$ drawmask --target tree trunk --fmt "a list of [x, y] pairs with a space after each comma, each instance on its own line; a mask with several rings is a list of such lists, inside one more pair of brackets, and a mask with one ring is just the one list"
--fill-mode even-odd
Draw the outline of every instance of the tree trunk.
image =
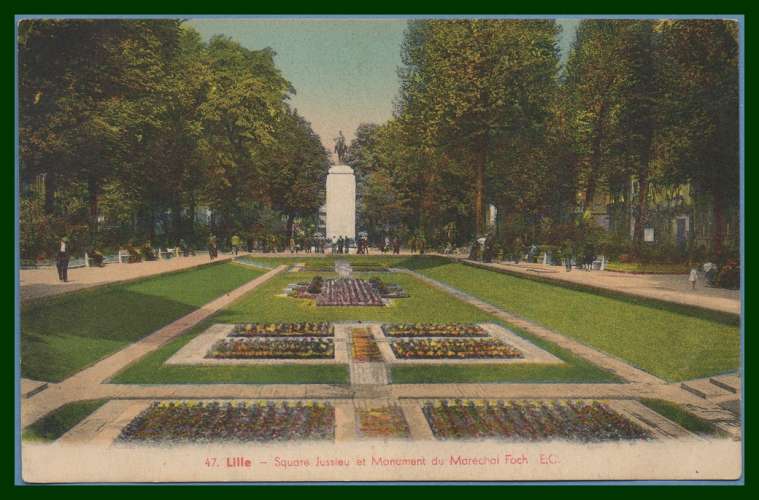
[[635, 222], [633, 236], [634, 244], [637, 246], [643, 243], [644, 237], [644, 227], [647, 217], [647, 194], [649, 186], [647, 172], [642, 172], [638, 179], [639, 183], [638, 197], [636, 201], [637, 205], [637, 216]]
[[485, 139], [481, 145], [481, 149], [476, 156], [477, 166], [476, 164], [475, 193], [474, 207], [475, 213], [475, 237], [485, 233], [484, 202], [485, 180], [485, 171], [487, 159], [487, 145]]
[[188, 219], [189, 225], [189, 232], [188, 230], [189, 239], [188, 244], [193, 244], [195, 239], [195, 225], [196, 209], [196, 205], [195, 194], [191, 192], [190, 196], [189, 209], [189, 215]]
[[181, 207], [181, 203], [177, 196], [172, 207], [172, 237], [175, 244], [179, 242], [179, 240], [182, 236], [182, 226]]
[[605, 115], [607, 108], [607, 103], [604, 99], [600, 104], [598, 115], [595, 125], [591, 145], [591, 165], [589, 175], [586, 181], [585, 196], [586, 209], [592, 206], [596, 185], [596, 176], [598, 176], [601, 168], [601, 146], [604, 136], [604, 125]]
[[55, 199], [56, 181], [55, 177], [52, 173], [48, 172], [44, 177], [44, 184], [45, 193], [44, 206], [44, 210], [46, 215], [52, 215], [55, 210]]
[[286, 229], [287, 236], [288, 240], [288, 247], [289, 245], [289, 241], [290, 239], [294, 239], [294, 233], [293, 235], [294, 227], [294, 218], [295, 218], [294, 214], [288, 214], [287, 218]]
[[89, 220], [90, 244], [94, 246], [98, 227], [98, 202], [99, 196], [97, 179], [94, 175], [90, 174], [88, 178], [89, 215]]
[[714, 226], [712, 236], [712, 247], [714, 255], [719, 258], [723, 251], [724, 229], [724, 196], [721, 189], [718, 186], [713, 192], [713, 210]]

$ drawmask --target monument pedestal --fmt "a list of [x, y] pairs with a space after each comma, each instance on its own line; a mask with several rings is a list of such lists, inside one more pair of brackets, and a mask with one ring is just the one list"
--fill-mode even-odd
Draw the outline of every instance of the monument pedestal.
[[334, 165], [329, 170], [326, 183], [326, 236], [328, 240], [334, 241], [341, 237], [355, 240], [356, 187], [353, 169], [346, 165]]

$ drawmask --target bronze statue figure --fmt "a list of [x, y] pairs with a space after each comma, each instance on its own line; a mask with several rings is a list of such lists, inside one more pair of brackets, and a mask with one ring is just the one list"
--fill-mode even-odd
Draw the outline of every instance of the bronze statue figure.
[[337, 138], [335, 138], [335, 145], [334, 152], [337, 154], [339, 163], [343, 164], [345, 160], [348, 148], [344, 137], [341, 130]]

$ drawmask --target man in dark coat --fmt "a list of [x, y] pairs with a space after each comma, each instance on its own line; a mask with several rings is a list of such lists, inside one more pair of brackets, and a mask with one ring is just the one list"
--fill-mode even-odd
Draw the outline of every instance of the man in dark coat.
[[67, 282], [67, 273], [70, 255], [69, 241], [67, 237], [62, 237], [59, 242], [58, 252], [56, 258], [56, 265], [60, 282]]

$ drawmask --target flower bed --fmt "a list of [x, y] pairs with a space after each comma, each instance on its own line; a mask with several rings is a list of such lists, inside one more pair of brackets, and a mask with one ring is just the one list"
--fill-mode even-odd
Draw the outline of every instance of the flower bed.
[[194, 443], [228, 441], [275, 441], [317, 439], [334, 439], [335, 415], [334, 407], [330, 403], [302, 402], [240, 402], [236, 403], [175, 401], [154, 403], [123, 428], [117, 441], [137, 443]]
[[366, 328], [355, 328], [351, 330], [352, 345], [351, 350], [353, 360], [361, 362], [379, 362], [383, 361], [381, 353], [374, 339], [370, 334]]
[[391, 347], [397, 358], [402, 359], [506, 359], [522, 358], [523, 354], [517, 349], [497, 339], [428, 339], [400, 339], [391, 341]]
[[267, 338], [226, 338], [216, 342], [205, 357], [212, 359], [333, 359], [335, 354], [333, 338], [320, 338], [302, 337], [300, 338], [277, 339]]
[[423, 412], [435, 437], [439, 439], [467, 439], [508, 438], [531, 441], [558, 439], [589, 442], [598, 441], [648, 439], [653, 437], [650, 432], [598, 401], [510, 401], [428, 402], [423, 405]]
[[281, 336], [285, 337], [290, 336], [296, 337], [300, 336], [317, 337], [325, 337], [333, 335], [333, 330], [330, 324], [325, 322], [316, 323], [312, 322], [302, 322], [298, 323], [257, 323], [237, 324], [229, 337], [263, 337], [270, 336], [274, 337]]
[[378, 408], [364, 409], [358, 409], [357, 411], [359, 426], [359, 433], [362, 437], [387, 439], [390, 438], [406, 438], [410, 437], [410, 429], [401, 409], [398, 405], [393, 405]]
[[471, 324], [445, 323], [441, 324], [425, 323], [409, 324], [404, 323], [402, 324], [383, 324], [381, 328], [384, 334], [389, 337], [486, 337], [490, 335], [479, 325]]
[[316, 306], [383, 306], [384, 304], [381, 297], [377, 292], [367, 281], [349, 278], [347, 279], [329, 280], [325, 281], [322, 287], [321, 292], [316, 298]]

